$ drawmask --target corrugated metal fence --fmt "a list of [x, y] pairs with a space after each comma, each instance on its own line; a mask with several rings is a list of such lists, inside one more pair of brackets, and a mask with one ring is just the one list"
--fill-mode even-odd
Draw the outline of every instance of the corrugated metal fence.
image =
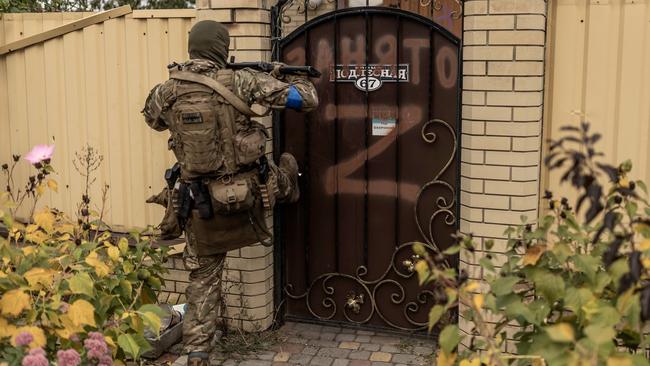
[[[606, 160], [611, 163], [620, 162], [626, 159], [633, 159], [635, 176], [650, 181], [650, 146], [648, 142], [650, 135], [650, 6], [649, 0], [554, 0], [549, 26], [550, 32], [549, 41], [551, 46], [549, 70], [550, 76], [546, 110], [546, 137], [557, 138], [559, 127], [568, 123], [577, 124], [580, 118], [571, 111], [582, 112], [585, 119], [591, 122], [593, 129], [604, 135], [599, 145], [606, 154]], [[552, 173], [548, 180], [551, 189], [556, 190], [559, 173]]]
[[[167, 78], [166, 65], [173, 60], [185, 60], [187, 52], [187, 35], [194, 17], [194, 11], [138, 11], [86, 27], [0, 56], [0, 162], [9, 162], [12, 154], [24, 154], [35, 144], [53, 143], [57, 146], [53, 164], [58, 173], [55, 177], [59, 184], [59, 194], [47, 194], [43, 202], [73, 214], [82, 195], [83, 181], [73, 166], [75, 155], [86, 143], [98, 149], [105, 158], [92, 192], [94, 203], [99, 204], [101, 186], [106, 182], [110, 187], [106, 219], [111, 224], [141, 227], [158, 222], [162, 216], [162, 209], [144, 203], [145, 198], [158, 192], [164, 185], [162, 173], [174, 160], [166, 148], [167, 134], [155, 133], [146, 126], [140, 113], [149, 89]], [[0, 45], [45, 31], [88, 14], [0, 14]], [[18, 181], [25, 181], [29, 173], [26, 162], [17, 174]]]

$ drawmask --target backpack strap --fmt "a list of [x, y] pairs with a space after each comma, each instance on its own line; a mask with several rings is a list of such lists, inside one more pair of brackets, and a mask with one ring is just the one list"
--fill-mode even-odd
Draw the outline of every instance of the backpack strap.
[[242, 114], [253, 117], [262, 117], [268, 115], [271, 110], [267, 109], [266, 113], [260, 114], [255, 112], [241, 99], [234, 94], [234, 93], [221, 83], [210, 77], [189, 71], [179, 71], [175, 70], [170, 72], [170, 78], [172, 79], [192, 82], [204, 85], [212, 89], [220, 95]]

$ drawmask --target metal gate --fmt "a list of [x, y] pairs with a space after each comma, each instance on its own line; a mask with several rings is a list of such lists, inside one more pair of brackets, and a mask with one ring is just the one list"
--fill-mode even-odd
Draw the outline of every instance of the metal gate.
[[459, 171], [460, 41], [427, 18], [397, 9], [378, 7], [363, 7], [338, 10], [313, 19], [277, 43], [276, 56], [285, 63], [314, 65], [324, 75], [314, 81], [319, 93], [320, 107], [307, 115], [287, 111], [275, 117], [275, 152], [293, 152], [301, 168], [301, 199], [297, 204], [286, 206], [276, 215], [276, 264], [283, 270], [275, 271], [281, 299], [286, 302], [286, 318], [313, 321], [334, 322], [403, 330], [426, 329], [428, 311], [435, 302], [434, 292], [419, 287], [413, 268], [412, 242], [424, 242], [431, 250], [447, 248], [452, 242], [451, 234], [457, 230], [458, 207], [457, 192]]

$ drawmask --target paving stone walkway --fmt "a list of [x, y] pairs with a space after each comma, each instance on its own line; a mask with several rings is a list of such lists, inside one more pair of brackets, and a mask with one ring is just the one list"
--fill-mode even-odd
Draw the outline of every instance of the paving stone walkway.
[[[433, 340], [417, 338], [368, 331], [290, 322], [280, 329], [280, 342], [266, 350], [239, 360], [229, 359], [222, 362], [224, 366], [236, 365], [247, 366], [312, 365], [323, 366], [373, 366], [396, 365], [433, 365], [434, 355]], [[178, 358], [172, 366], [186, 366], [186, 356]]]

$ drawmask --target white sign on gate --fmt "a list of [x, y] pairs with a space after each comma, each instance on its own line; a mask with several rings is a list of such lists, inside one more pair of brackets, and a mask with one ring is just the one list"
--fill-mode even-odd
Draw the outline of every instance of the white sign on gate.
[[330, 65], [330, 82], [353, 82], [357, 89], [368, 92], [377, 90], [386, 82], [409, 82], [409, 64], [376, 64], [358, 65], [354, 64], [348, 65], [339, 65]]

